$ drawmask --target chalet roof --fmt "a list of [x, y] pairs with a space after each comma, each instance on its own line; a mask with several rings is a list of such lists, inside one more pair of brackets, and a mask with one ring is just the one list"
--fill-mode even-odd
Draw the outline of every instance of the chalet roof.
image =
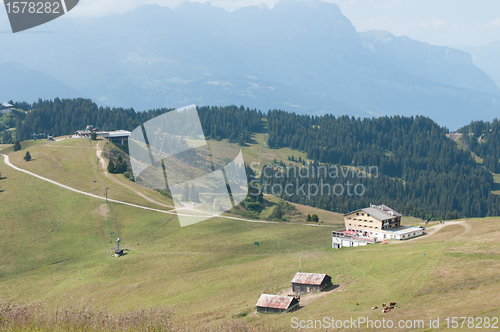
[[391, 233], [395, 234], [402, 235], [408, 234], [414, 232], [421, 231], [421, 229], [415, 227], [403, 226], [398, 226], [400, 227], [389, 228], [381, 231], [387, 233]]
[[396, 211], [387, 206], [383, 204], [379, 205], [376, 206], [374, 204], [372, 207], [378, 208], [386, 212], [390, 212], [388, 213], [391, 214], [397, 217], [402, 217], [402, 215]]
[[296, 273], [292, 281], [292, 283], [306, 284], [311, 285], [321, 285], [323, 281], [327, 275], [325, 274], [305, 273], [299, 272], [297, 273]]
[[75, 134], [84, 135], [90, 135], [91, 133], [91, 131], [87, 130], [79, 130], [75, 131]]
[[[381, 221], [392, 219], [395, 217], [401, 217], [402, 215], [384, 205], [381, 205], [377, 206], [373, 205], [372, 207], [359, 209], [345, 214], [343, 215], [345, 216], [359, 211], [363, 211], [367, 213], [377, 219]], [[392, 210], [392, 215], [391, 213]]]
[[103, 131], [97, 132], [97, 135], [100, 136], [112, 138], [121, 137], [129, 137], [131, 134], [131, 132], [123, 130], [117, 130], [115, 131]]
[[292, 302], [293, 298], [293, 297], [288, 296], [270, 295], [266, 294], [262, 294], [256, 304], [256, 306], [261, 307], [273, 308], [278, 309], [283, 309], [285, 310], [289, 308]]

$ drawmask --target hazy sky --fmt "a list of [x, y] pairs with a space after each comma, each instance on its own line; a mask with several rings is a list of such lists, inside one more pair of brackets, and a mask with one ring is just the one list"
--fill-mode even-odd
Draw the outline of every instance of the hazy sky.
[[[500, 0], [483, 0], [479, 1], [465, 0], [326, 0], [338, 4], [343, 12], [352, 22], [358, 31], [365, 31], [373, 29], [380, 29], [387, 30], [396, 35], [406, 35], [412, 38], [438, 45], [452, 46], [469, 45], [483, 45], [500, 39]], [[100, 16], [125, 12], [147, 3], [155, 3], [173, 8], [180, 4], [183, 0], [80, 0], [79, 5], [69, 14], [83, 16]], [[273, 6], [278, 0], [212, 0], [211, 2], [214, 6], [221, 7], [231, 11], [243, 6], [256, 5], [264, 3], [269, 7]], [[1, 19], [5, 21], [5, 16], [1, 15]], [[202, 0], [198, 2], [206, 2]]]

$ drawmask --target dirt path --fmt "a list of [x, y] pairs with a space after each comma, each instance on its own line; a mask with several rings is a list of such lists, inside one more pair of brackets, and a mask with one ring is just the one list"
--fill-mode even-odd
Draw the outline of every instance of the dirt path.
[[465, 228], [465, 231], [459, 235], [453, 238], [454, 239], [455, 239], [459, 238], [468, 233], [472, 230], [472, 226], [469, 224], [465, 222], [462, 222], [459, 224]]
[[[36, 174], [26, 170], [20, 168], [16, 166], [11, 163], [8, 156], [4, 154], [2, 154], [4, 157], [4, 161], [6, 165], [16, 170], [30, 175], [38, 178], [42, 180], [53, 184], [65, 189], [84, 195], [92, 197], [98, 199], [102, 200], [106, 200], [106, 198], [93, 194], [89, 193], [70, 187], [49, 179]], [[162, 210], [141, 206], [134, 204], [120, 201], [112, 199], [108, 199], [108, 201], [120, 204], [138, 208], [146, 210], [154, 211], [169, 214], [176, 214], [175, 212]]]
[[150, 202], [158, 205], [161, 206], [169, 208], [175, 208], [174, 206], [168, 205], [157, 201], [149, 197], [137, 190], [131, 186], [125, 184], [111, 176], [107, 170], [107, 168], [105, 160], [101, 156], [102, 153], [101, 142], [97, 144], [96, 149], [96, 154], [100, 164], [102, 170], [104, 175], [111, 180], [116, 183], [130, 190], [135, 193], [142, 198]]
[[[151, 208], [130, 203], [116, 200], [112, 199], [107, 199], [107, 201], [123, 205], [125, 205], [145, 210], [153, 211], [162, 213], [166, 214], [190, 217], [201, 217], [209, 219], [215, 217], [233, 220], [250, 222], [253, 223], [278, 224], [292, 225], [309, 226], [322, 226], [326, 227], [327, 225], [296, 224], [269, 221], [261, 220], [253, 220], [223, 215], [212, 215], [214, 214], [206, 215], [192, 215], [183, 213], [179, 213], [174, 210], [163, 210]], [[98, 199], [102, 200], [106, 200], [106, 198], [79, 190], [62, 184], [31, 172], [18, 167], [12, 164], [9, 159], [9, 155], [1, 154], [4, 158], [4, 163], [8, 166], [18, 171], [25, 173], [42, 180], [77, 193], [88, 196]]]
[[431, 236], [435, 234], [443, 228], [450, 225], [460, 225], [464, 227], [465, 231], [461, 234], [453, 238], [454, 239], [461, 237], [461, 236], [466, 234], [471, 231], [472, 227], [466, 222], [468, 221], [450, 221], [452, 222], [447, 222], [426, 228], [425, 234], [424, 236], [420, 236], [415, 238], [402, 241], [390, 241], [387, 243], [392, 244], [397, 244], [406, 243], [410, 241], [416, 241], [424, 239], [426, 239]]
[[[300, 305], [302, 306], [306, 306], [310, 304], [314, 301], [318, 299], [322, 298], [334, 292], [342, 290], [338, 285], [333, 285], [323, 290], [322, 291], [308, 294], [301, 294], [300, 297]], [[285, 296], [293, 295], [292, 287], [288, 287], [280, 292], [280, 293], [276, 295]]]

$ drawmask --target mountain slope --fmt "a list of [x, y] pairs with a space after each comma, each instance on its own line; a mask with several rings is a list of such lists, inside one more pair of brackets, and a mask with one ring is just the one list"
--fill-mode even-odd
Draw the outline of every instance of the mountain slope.
[[[428, 231], [435, 234], [404, 242], [387, 241], [386, 245], [374, 245], [336, 250], [331, 249], [331, 228], [286, 224], [257, 224], [217, 218], [181, 229], [176, 220], [169, 220], [162, 214], [98, 200], [65, 190], [36, 178], [29, 177], [5, 165], [0, 158], [2, 174], [0, 246], [0, 292], [2, 299], [0, 327], [12, 330], [54, 329], [71, 330], [66, 324], [74, 323], [77, 331], [85, 323], [95, 329], [97, 318], [93, 313], [136, 311], [123, 317], [135, 330], [145, 330], [157, 316], [153, 315], [140, 320], [137, 313], [152, 307], [172, 309], [173, 331], [221, 331], [230, 328], [235, 331], [277, 331], [290, 330], [290, 315], [255, 315], [255, 304], [261, 293], [288, 294], [293, 276], [300, 270], [328, 274], [339, 288], [331, 292], [301, 296], [301, 308], [293, 313], [300, 320], [321, 320], [325, 317], [350, 317], [354, 312], [372, 315], [372, 320], [385, 318], [388, 314], [393, 321], [422, 319], [422, 306], [432, 311], [434, 316], [446, 317], [455, 314], [498, 318], [500, 311], [496, 303], [499, 296], [500, 236], [497, 218], [474, 220]], [[19, 166], [42, 169], [38, 163], [50, 155], [67, 162], [65, 172], [80, 170], [85, 154], [76, 144], [71, 150], [71, 140], [56, 142], [36, 142], [28, 148], [33, 151], [46, 144], [45, 155], [40, 148], [34, 161], [27, 163], [18, 158]], [[396, 301], [399, 309], [384, 314], [370, 309], [382, 301]], [[121, 239], [120, 246], [127, 254], [119, 258], [111, 257], [115, 242], [110, 243], [110, 232]], [[31, 303], [41, 319], [34, 319], [29, 310], [16, 310], [13, 304]], [[50, 308], [63, 308], [57, 318]], [[8, 153], [14, 157], [22, 157], [22, 151]], [[101, 194], [107, 183], [99, 183]], [[259, 241], [258, 255], [254, 242]]]
[[0, 80], [0, 99], [6, 101], [11, 100], [15, 100], [32, 102], [36, 101], [40, 98], [45, 99], [53, 99], [57, 97], [66, 98], [73, 98], [85, 96], [60, 81], [46, 74], [29, 69], [15, 62], [8, 62], [6, 63], [0, 63], [0, 72], [2, 72], [2, 80]]
[[391, 63], [400, 69], [416, 77], [448, 85], [494, 94], [498, 94], [499, 91], [495, 83], [485, 72], [474, 66], [471, 55], [459, 50], [446, 47], [436, 46], [414, 40], [404, 36], [397, 37], [386, 31], [374, 30], [360, 33], [364, 45], [376, 55]]
[[[275, 108], [310, 114], [332, 113], [359, 116], [393, 114], [429, 116], [441, 124], [454, 128], [472, 120], [490, 118], [499, 110], [498, 91], [489, 77], [468, 63], [466, 55], [452, 49], [429, 64], [427, 60], [436, 58], [436, 48], [412, 41], [398, 48], [378, 42], [375, 53], [367, 47], [353, 25], [342, 13], [337, 5], [318, 1], [281, 1], [272, 8], [245, 7], [230, 13], [207, 4], [186, 2], [174, 10], [150, 4], [124, 14], [100, 18], [65, 18], [48, 23], [45, 27], [58, 33], [16, 36], [7, 34], [5, 42], [12, 46], [12, 52], [0, 54], [4, 61], [15, 59], [52, 75], [103, 104], [115, 106], [132, 106], [137, 110], [159, 107], [179, 107], [187, 104], [214, 105], [243, 104], [265, 110]], [[38, 54], [29, 51], [33, 48], [44, 50]], [[416, 49], [418, 56], [406, 57]]]
[[474, 64], [489, 74], [496, 83], [497, 86], [500, 87], [500, 66], [498, 60], [500, 56], [500, 39], [487, 45], [481, 46], [468, 46], [462, 47], [465, 51], [470, 53], [472, 56]]
[[[348, 116], [334, 117], [328, 115], [317, 117], [293, 114], [282, 111], [270, 111], [266, 114], [241, 107], [230, 106], [226, 107], [198, 107], [198, 113], [205, 136], [217, 141], [226, 140], [233, 145], [235, 152], [241, 146], [246, 163], [253, 166], [254, 174], [262, 173], [264, 167], [284, 167], [283, 158], [275, 149], [288, 148], [291, 156], [302, 158], [302, 162], [292, 164], [299, 167], [306, 164], [306, 159], [313, 161], [306, 168], [316, 167], [318, 162], [330, 168], [340, 168], [344, 171], [360, 166], [377, 168], [377, 176], [362, 177], [348, 174], [340, 177], [306, 176], [289, 175], [284, 179], [274, 172], [263, 180], [270, 185], [261, 192], [268, 193], [274, 184], [291, 184], [291, 193], [276, 192], [282, 199], [343, 213], [375, 203], [388, 204], [400, 212], [427, 219], [449, 219], [500, 215], [499, 198], [490, 192], [495, 189], [492, 175], [474, 162], [469, 153], [457, 148], [445, 135], [449, 132], [428, 118], [422, 117], [383, 117], [360, 120]], [[100, 108], [89, 100], [78, 99], [72, 100], [65, 99], [35, 103], [23, 122], [16, 127], [18, 139], [28, 139], [33, 131], [54, 132], [58, 135], [71, 134], [75, 130], [89, 124], [102, 128], [107, 128], [132, 130], [141, 124], [170, 110], [160, 109], [137, 113], [131, 110]], [[347, 180], [352, 185], [367, 189], [365, 194], [351, 196], [345, 188], [340, 195], [333, 194], [331, 188], [338, 184], [347, 188]], [[324, 184], [331, 187], [329, 191], [314, 198], [300, 188]], [[245, 150], [248, 144], [256, 147]], [[265, 143], [271, 150], [262, 148]]]

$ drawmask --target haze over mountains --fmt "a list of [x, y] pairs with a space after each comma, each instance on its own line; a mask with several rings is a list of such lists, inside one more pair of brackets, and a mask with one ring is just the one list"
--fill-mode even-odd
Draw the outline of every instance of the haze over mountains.
[[0, 82], [0, 94], [4, 101], [12, 100], [15, 101], [26, 101], [33, 102], [40, 98], [45, 99], [53, 99], [59, 96], [63, 96], [69, 98], [81, 97], [83, 95], [56, 79], [46, 74], [29, 69], [15, 62], [0, 63], [0, 70], [3, 78]]
[[473, 57], [475, 65], [481, 69], [487, 72], [490, 76], [496, 83], [500, 88], [500, 64], [499, 66], [500, 58], [500, 40], [498, 40], [493, 42], [486, 45], [480, 46], [466, 46], [462, 47], [465, 51], [470, 53]]
[[[186, 2], [174, 10], [156, 5], [148, 5], [124, 14], [97, 18], [76, 18], [56, 20], [43, 26], [43, 30], [57, 33], [6, 34], [2, 37], [10, 52], [0, 53], [0, 62], [13, 61], [52, 76], [85, 95], [104, 105], [130, 107], [140, 110], [161, 107], [178, 107], [195, 103], [199, 105], [242, 105], [263, 110], [278, 109], [310, 114], [332, 113], [337, 115], [346, 114], [357, 116], [400, 115], [426, 115], [443, 125], [455, 129], [477, 119], [490, 120], [500, 112], [500, 91], [492, 78], [474, 65], [469, 54], [459, 50], [431, 45], [381, 31], [359, 33], [335, 4], [313, 1], [304, 2], [284, 1], [272, 7], [244, 7], [231, 13], [207, 4]], [[67, 98], [67, 92], [61, 90], [60, 95]], [[3, 99], [13, 99], [2, 94]], [[54, 92], [61, 88], [53, 86]]]

